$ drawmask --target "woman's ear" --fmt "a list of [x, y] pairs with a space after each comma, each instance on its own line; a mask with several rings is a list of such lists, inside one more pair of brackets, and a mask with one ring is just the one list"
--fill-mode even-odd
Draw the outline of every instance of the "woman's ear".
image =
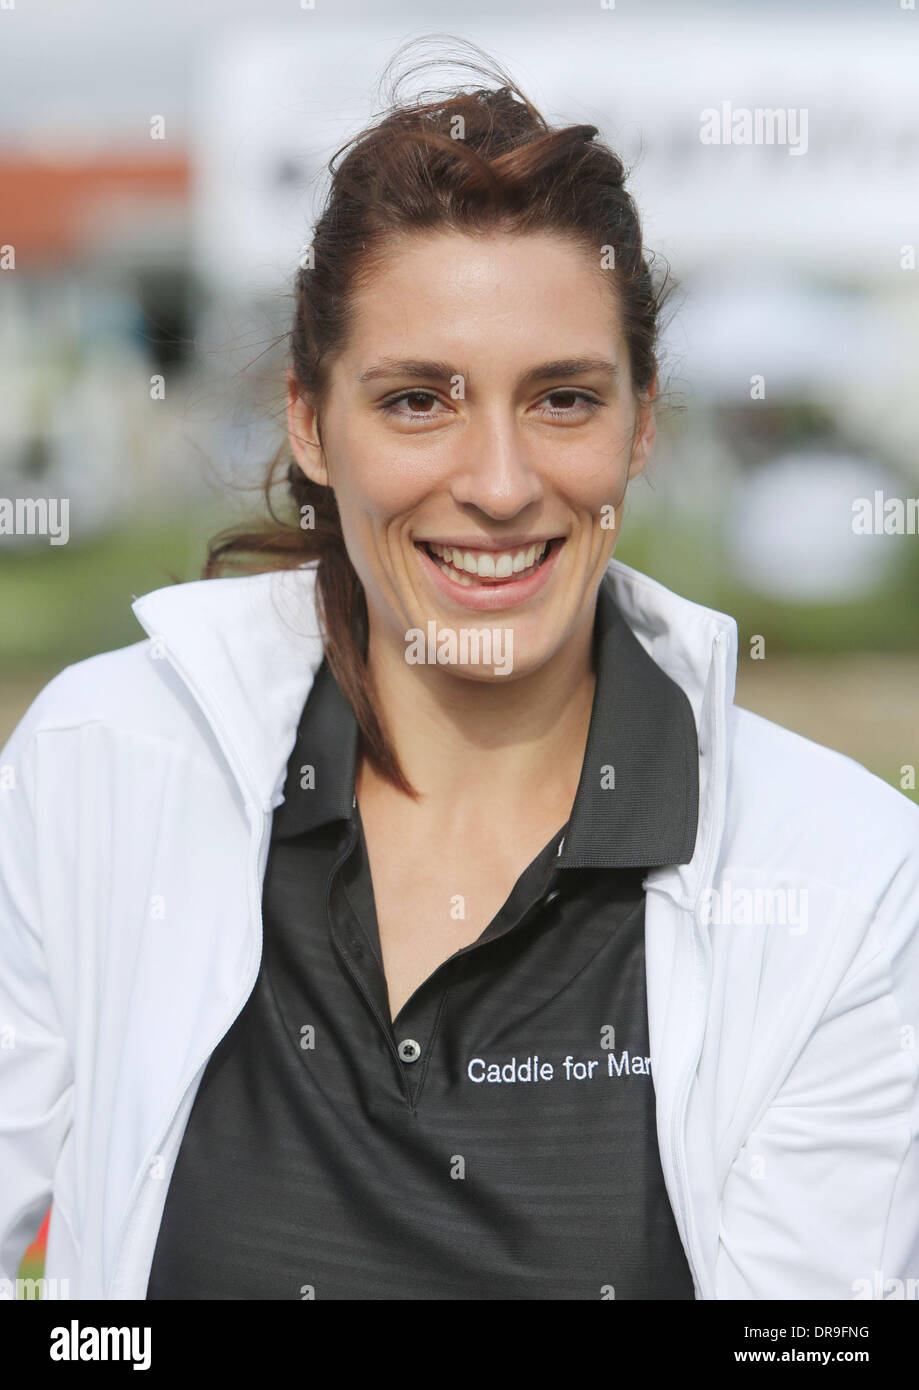
[[287, 369], [287, 419], [289, 443], [295, 460], [306, 476], [315, 483], [325, 486], [330, 485], [321, 444], [317, 409], [303, 398], [294, 371]]
[[656, 427], [654, 411], [654, 399], [657, 389], [657, 371], [656, 367], [648, 390], [642, 396], [636, 412], [636, 418], [633, 434], [633, 443], [628, 476], [635, 477], [643, 470], [649, 460], [656, 434]]

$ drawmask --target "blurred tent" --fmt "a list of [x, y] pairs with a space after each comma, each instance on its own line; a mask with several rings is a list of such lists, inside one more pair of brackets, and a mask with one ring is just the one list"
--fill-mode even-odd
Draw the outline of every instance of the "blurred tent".
[[900, 553], [888, 534], [857, 534], [853, 529], [853, 500], [873, 497], [874, 490], [896, 491], [896, 482], [887, 471], [866, 459], [838, 454], [801, 451], [780, 456], [736, 479], [724, 515], [724, 534], [734, 571], [753, 591], [784, 600], [836, 602], [862, 597], [883, 588], [896, 569]]
[[688, 353], [688, 374], [694, 386], [714, 401], [751, 399], [751, 378], [763, 376], [766, 400], [778, 395], [791, 398], [826, 397], [838, 404], [844, 392], [880, 389], [902, 377], [903, 386], [914, 371], [915, 360], [902, 327], [878, 313], [878, 307], [853, 290], [826, 287], [788, 277], [752, 278], [733, 274], [696, 280], [691, 298], [681, 313], [681, 329]]

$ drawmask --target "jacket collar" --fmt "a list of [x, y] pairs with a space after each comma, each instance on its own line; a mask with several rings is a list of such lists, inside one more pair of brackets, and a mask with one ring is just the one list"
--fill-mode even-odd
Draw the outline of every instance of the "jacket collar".
[[[323, 657], [314, 602], [316, 561], [299, 569], [195, 581], [161, 588], [134, 600], [132, 610], [153, 642], [150, 655], [168, 659], [191, 692], [230, 762], [250, 803], [266, 814], [283, 801], [287, 769], [303, 707]], [[689, 906], [705, 884], [723, 829], [737, 655], [737, 627], [732, 617], [690, 601], [614, 558], [607, 568], [604, 583], [640, 646], [685, 693], [694, 716], [698, 742], [698, 826], [691, 860], [652, 870], [647, 882]]]

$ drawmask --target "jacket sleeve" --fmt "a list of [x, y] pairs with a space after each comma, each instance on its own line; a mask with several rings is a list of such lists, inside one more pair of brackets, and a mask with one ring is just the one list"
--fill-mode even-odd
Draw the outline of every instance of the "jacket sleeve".
[[717, 1299], [915, 1299], [919, 1293], [919, 809], [905, 801], [890, 820], [892, 854], [875, 897], [857, 906], [863, 926], [859, 944], [841, 971], [816, 1024], [731, 1167], [722, 1192], [722, 1219], [716, 1275]]
[[0, 1279], [15, 1281], [24, 1252], [35, 1238], [51, 1199], [55, 1166], [73, 1117], [73, 1070], [49, 978], [42, 933], [38, 823], [36, 789], [37, 726], [46, 686], [0, 752]]
[[[893, 1186], [877, 1271], [872, 1271], [873, 1297], [919, 1299], [919, 809], [914, 824], [915, 841], [911, 853], [886, 894], [879, 913], [886, 962], [889, 970], [891, 1002], [895, 1020], [897, 1049], [910, 1072], [911, 1098], [908, 1113], [903, 1115], [904, 1139], [903, 1156]], [[866, 1297], [867, 1271], [859, 1273], [858, 1297]]]

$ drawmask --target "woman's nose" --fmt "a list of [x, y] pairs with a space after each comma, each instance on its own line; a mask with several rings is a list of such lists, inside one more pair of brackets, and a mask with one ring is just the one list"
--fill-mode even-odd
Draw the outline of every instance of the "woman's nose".
[[512, 421], [503, 418], [499, 421], [483, 421], [465, 433], [458, 445], [459, 452], [450, 476], [451, 493], [457, 502], [464, 505], [473, 505], [496, 519], [506, 519], [515, 515], [528, 504], [541, 498], [543, 494], [543, 482], [537, 467], [532, 448]]

